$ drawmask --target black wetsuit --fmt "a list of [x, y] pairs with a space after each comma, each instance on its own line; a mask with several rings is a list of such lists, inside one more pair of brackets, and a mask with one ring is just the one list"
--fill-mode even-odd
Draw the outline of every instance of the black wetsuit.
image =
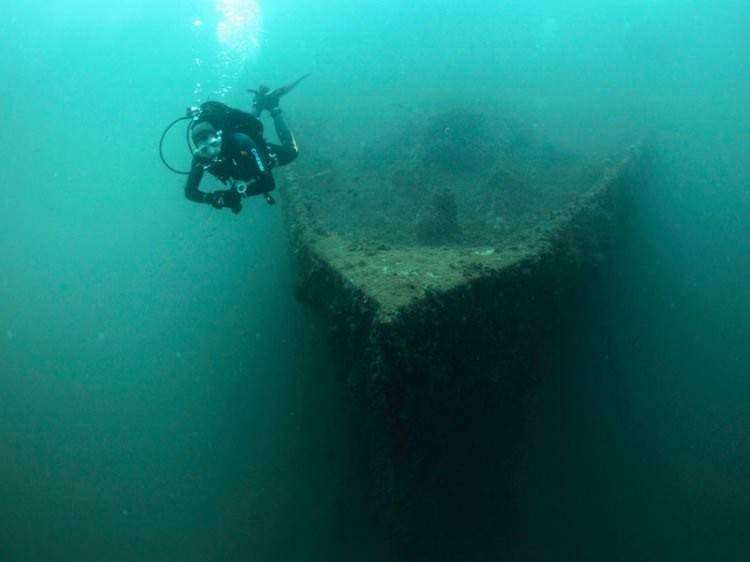
[[271, 112], [276, 132], [281, 144], [269, 143], [263, 137], [263, 127], [257, 115], [232, 110], [235, 116], [239, 115], [243, 123], [236, 127], [220, 123], [211, 123], [218, 129], [223, 130], [220, 156], [211, 163], [194, 156], [185, 188], [186, 199], [197, 202], [212, 202], [208, 194], [198, 189], [205, 171], [215, 176], [231, 189], [237, 186], [237, 182], [243, 182], [247, 188], [245, 195], [267, 194], [275, 188], [275, 183], [272, 173], [272, 168], [292, 162], [298, 155], [298, 146], [281, 110], [277, 108]]

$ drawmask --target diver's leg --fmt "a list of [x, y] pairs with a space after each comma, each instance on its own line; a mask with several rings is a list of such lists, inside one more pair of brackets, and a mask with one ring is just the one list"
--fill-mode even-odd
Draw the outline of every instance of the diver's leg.
[[277, 107], [270, 112], [274, 123], [276, 133], [281, 143], [283, 150], [277, 151], [277, 156], [279, 165], [288, 164], [296, 158], [299, 152], [297, 143], [293, 133], [281, 109]]
[[258, 119], [260, 119], [262, 111], [266, 108], [264, 104], [265, 100], [265, 95], [268, 93], [269, 89], [267, 86], [260, 85], [258, 90], [248, 90], [255, 93], [254, 95], [250, 111], [251, 114]]

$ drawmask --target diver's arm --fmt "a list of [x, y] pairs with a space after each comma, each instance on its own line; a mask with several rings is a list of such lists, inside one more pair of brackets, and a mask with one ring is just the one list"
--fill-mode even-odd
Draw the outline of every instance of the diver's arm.
[[208, 194], [198, 189], [204, 173], [204, 167], [194, 158], [189, 175], [188, 176], [184, 191], [186, 198], [191, 201], [201, 203], [209, 203], [206, 199]]
[[275, 189], [275, 181], [270, 171], [268, 171], [257, 177], [257, 181], [248, 188], [248, 195], [254, 195], [265, 194]]
[[235, 189], [219, 190], [207, 193], [197, 189], [204, 173], [204, 169], [202, 165], [194, 160], [194, 164], [189, 175], [185, 188], [185, 196], [188, 200], [199, 203], [206, 203], [217, 209], [229, 208], [236, 214], [242, 210], [242, 196]]

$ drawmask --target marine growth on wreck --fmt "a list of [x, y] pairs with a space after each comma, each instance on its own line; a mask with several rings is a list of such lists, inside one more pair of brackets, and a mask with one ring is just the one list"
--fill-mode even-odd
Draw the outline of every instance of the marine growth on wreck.
[[334, 161], [323, 143], [287, 172], [283, 188], [285, 207], [298, 267], [297, 296], [326, 320], [332, 344], [341, 358], [361, 432], [365, 437], [369, 506], [385, 530], [392, 560], [435, 559], [496, 560], [499, 534], [513, 531], [509, 508], [524, 460], [519, 445], [529, 394], [543, 350], [551, 340], [564, 304], [590, 282], [627, 220], [632, 192], [647, 181], [648, 146], [640, 142], [600, 163], [537, 140], [533, 128], [514, 119], [457, 109], [416, 117], [398, 134], [378, 145], [365, 146], [356, 163]]

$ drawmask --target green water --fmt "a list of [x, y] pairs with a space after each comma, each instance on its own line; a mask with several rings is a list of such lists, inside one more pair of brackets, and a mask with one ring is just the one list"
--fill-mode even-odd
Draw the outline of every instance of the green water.
[[[346, 395], [317, 320], [294, 300], [294, 274], [280, 209], [252, 199], [239, 216], [184, 201], [181, 178], [161, 167], [156, 146], [164, 127], [190, 104], [210, 98], [246, 105], [244, 89], [265, 81], [275, 86], [309, 71], [313, 75], [282, 103], [297, 131], [303, 154], [322, 134], [347, 147], [337, 158], [356, 158], [373, 135], [425, 107], [495, 104], [531, 120], [540, 134], [563, 146], [603, 156], [648, 127], [659, 145], [652, 187], [641, 195], [630, 234], [607, 263], [598, 287], [581, 309], [571, 310], [560, 344], [546, 361], [524, 439], [531, 462], [516, 513], [518, 533], [501, 538], [511, 560], [750, 560], [750, 385], [748, 369], [750, 330], [750, 199], [747, 189], [750, 125], [746, 105], [750, 95], [749, 8], [742, 2], [474, 2], [469, 6], [433, 1], [305, 4], [261, 1], [257, 38], [240, 54], [215, 39], [220, 16], [211, 1], [161, 3], [30, 2], [5, 7], [0, 27], [0, 144], [2, 148], [0, 224], [0, 562], [383, 560], [378, 535], [358, 506], [361, 470], [347, 424]], [[189, 164], [179, 133], [168, 138], [166, 156], [179, 167]]]

